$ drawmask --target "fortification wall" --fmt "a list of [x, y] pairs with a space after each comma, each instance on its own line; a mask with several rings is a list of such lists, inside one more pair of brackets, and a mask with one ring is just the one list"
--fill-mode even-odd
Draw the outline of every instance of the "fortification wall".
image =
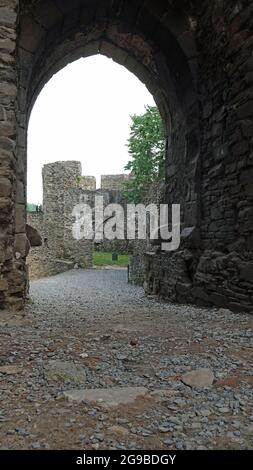
[[43, 170], [43, 213], [28, 213], [28, 223], [39, 231], [43, 240], [43, 247], [31, 248], [28, 258], [28, 265], [30, 280], [53, 275], [75, 267], [88, 268], [93, 267], [93, 250], [125, 253], [132, 252], [132, 243], [125, 240], [105, 240], [94, 246], [93, 240], [84, 238], [78, 240], [73, 237], [73, 226], [75, 219], [73, 212], [74, 207], [83, 202], [88, 202], [94, 212], [96, 196], [102, 196], [104, 201], [104, 207], [109, 204], [117, 203], [122, 205], [125, 213], [126, 201], [123, 195], [123, 189], [128, 176], [124, 175], [102, 176], [103, 188], [96, 190], [96, 178], [91, 176], [83, 176], [81, 163], [77, 161], [65, 161], [44, 165]]
[[129, 179], [129, 175], [125, 174], [120, 174], [122, 175], [102, 175], [101, 178], [101, 190], [117, 191], [121, 192], [123, 189], [125, 184]]

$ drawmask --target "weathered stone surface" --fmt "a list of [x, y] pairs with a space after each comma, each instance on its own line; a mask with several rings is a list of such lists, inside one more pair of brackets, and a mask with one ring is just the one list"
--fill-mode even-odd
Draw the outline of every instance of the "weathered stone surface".
[[114, 387], [116, 388], [104, 389], [76, 390], [71, 390], [63, 393], [68, 400], [80, 403], [83, 401], [88, 402], [95, 402], [106, 405], [110, 407], [116, 407], [122, 405], [126, 405], [133, 404], [137, 398], [140, 398], [148, 394], [148, 390], [143, 387], [128, 387], [122, 388]]
[[24, 186], [23, 182], [19, 181], [17, 181], [16, 194], [16, 203], [19, 204], [25, 204], [25, 193]]
[[13, 27], [14, 23], [15, 25], [16, 17], [16, 13], [13, 8], [13, 7], [17, 6], [12, 4], [14, 3], [11, 1], [10, 5], [6, 6], [1, 6], [0, 4], [0, 15], [1, 21], [0, 25], [8, 27]]
[[[31, 249], [28, 261], [30, 278], [35, 279], [63, 272], [74, 267], [90, 268], [93, 264], [93, 241], [85, 238], [76, 241], [73, 236], [73, 227], [74, 217], [72, 216], [73, 208], [82, 201], [87, 201], [91, 207], [95, 208], [95, 196], [104, 196], [104, 205], [111, 203], [119, 203], [123, 205], [126, 218], [126, 200], [123, 195], [123, 185], [129, 177], [124, 175], [103, 176], [103, 188], [96, 190], [96, 178], [82, 176], [81, 163], [76, 161], [66, 161], [45, 165], [43, 169], [43, 190], [44, 210], [37, 208], [36, 212], [28, 214], [28, 223], [40, 233], [42, 240], [42, 246], [37, 249]], [[109, 240], [99, 244], [96, 249], [103, 251], [122, 253], [127, 253], [131, 248], [131, 243], [126, 240]]]
[[0, 105], [0, 121], [5, 121], [7, 119], [7, 115], [6, 111], [4, 107]]
[[[253, 288], [250, 270], [242, 274], [242, 266], [253, 262], [251, 238], [253, 231], [252, 197], [252, 125], [253, 107], [251, 6], [248, 1], [232, 5], [231, 0], [213, 1], [193, 2], [179, 1], [175, 10], [175, 2], [125, 2], [124, 7], [121, 1], [108, 2], [107, 8], [97, 8], [97, 2], [84, 3], [81, 8], [78, 0], [71, 2], [26, 2], [15, 0], [0, 0], [0, 155], [4, 157], [5, 162], [1, 169], [0, 176], [7, 177], [14, 184], [18, 180], [25, 185], [26, 171], [26, 136], [28, 117], [33, 103], [42, 87], [55, 72], [72, 60], [100, 51], [123, 64], [144, 82], [153, 95], [169, 132], [166, 159], [166, 180], [162, 201], [170, 205], [176, 203], [181, 205], [182, 242], [178, 252], [169, 254], [161, 252], [161, 240], [151, 246], [143, 246], [132, 261], [137, 274], [131, 278], [145, 284], [147, 292], [175, 302], [196, 302], [203, 305], [229, 306], [237, 311], [253, 311]], [[11, 196], [0, 195], [0, 221], [8, 226], [8, 234], [16, 233], [13, 205], [25, 203], [20, 198], [14, 201], [15, 186]], [[11, 236], [4, 249], [6, 262], [0, 268], [4, 276], [8, 276], [16, 257], [14, 242]], [[185, 236], [188, 227], [196, 227], [198, 238]], [[21, 270], [25, 279], [25, 258], [21, 255], [23, 266]], [[13, 155], [6, 165], [6, 153]], [[202, 295], [196, 295], [195, 288], [201, 289]], [[155, 254], [147, 257], [143, 253], [151, 251]]]
[[29, 241], [28, 240], [26, 234], [17, 234], [15, 237], [15, 244], [14, 249], [15, 247], [15, 252], [20, 254], [22, 258], [24, 258], [28, 255], [30, 247]]
[[86, 381], [86, 374], [85, 370], [82, 366], [69, 362], [57, 360], [52, 360], [45, 364], [44, 365], [44, 375], [48, 381], [60, 381], [66, 383], [74, 383], [78, 385], [84, 384]]
[[[6, 279], [0, 279], [0, 291], [6, 291], [8, 288], [8, 284]], [[2, 261], [0, 257], [0, 262], [3, 262], [3, 258]]]
[[9, 365], [5, 366], [1, 366], [0, 369], [0, 374], [9, 375], [11, 375], [16, 374], [20, 372], [20, 367], [13, 365]]
[[240, 278], [246, 281], [253, 282], [253, 262], [246, 265], [241, 269], [240, 274]]
[[128, 429], [122, 426], [116, 425], [114, 425], [108, 428], [108, 430], [112, 433], [116, 434], [116, 436], [126, 436], [131, 432]]
[[187, 373], [181, 377], [181, 381], [186, 385], [193, 387], [199, 388], [208, 387], [212, 386], [213, 383], [215, 378], [213, 373], [211, 369], [203, 368], [193, 371]]
[[0, 82], [0, 97], [9, 97], [10, 99], [15, 98], [17, 93], [17, 89], [16, 85], [15, 85], [11, 83], [6, 82], [2, 82], [1, 84]]
[[237, 388], [240, 382], [240, 381], [239, 377], [235, 376], [230, 376], [232, 377], [226, 377], [228, 378], [218, 380], [215, 382], [215, 386], [218, 387], [226, 387]]
[[15, 124], [10, 122], [1, 122], [0, 120], [0, 135], [10, 137], [14, 136], [16, 132]]
[[12, 184], [10, 180], [6, 178], [2, 177], [0, 177], [0, 197], [7, 197], [11, 195], [12, 189]]
[[32, 247], [37, 247], [42, 245], [42, 238], [38, 231], [34, 228], [32, 227], [28, 224], [26, 224], [26, 234], [28, 239], [31, 246]]
[[25, 205], [21, 204], [17, 204], [15, 208], [15, 225], [16, 233], [24, 233], [25, 229], [25, 225], [26, 211]]
[[15, 42], [8, 38], [4, 38], [6, 39], [0, 39], [0, 50], [8, 51], [9, 52], [14, 52], [16, 46]]

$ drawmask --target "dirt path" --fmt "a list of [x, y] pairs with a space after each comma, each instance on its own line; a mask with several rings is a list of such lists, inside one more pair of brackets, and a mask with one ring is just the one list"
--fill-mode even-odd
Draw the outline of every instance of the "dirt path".
[[[88, 271], [74, 271], [48, 279], [33, 282], [31, 286], [31, 303], [27, 308], [24, 316], [2, 312], [0, 316], [0, 427], [0, 447], [11, 449], [122, 449], [247, 449], [253, 447], [253, 390], [252, 317], [217, 309], [209, 310], [192, 307], [163, 304], [145, 297], [142, 289], [127, 284], [127, 274], [125, 270], [92, 270]], [[210, 369], [216, 378], [212, 386], [190, 388], [181, 381], [185, 373], [202, 368]], [[89, 389], [100, 389], [100, 398], [96, 398], [97, 391], [83, 395]], [[79, 401], [70, 399], [78, 395]]]

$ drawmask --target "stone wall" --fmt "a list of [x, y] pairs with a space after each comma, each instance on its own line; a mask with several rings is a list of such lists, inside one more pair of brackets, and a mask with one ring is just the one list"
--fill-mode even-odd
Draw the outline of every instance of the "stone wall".
[[[159, 240], [150, 240], [148, 236], [149, 231], [147, 230], [147, 240], [138, 240], [137, 237], [138, 234], [136, 230], [136, 239], [133, 243], [132, 255], [130, 259], [129, 268], [129, 281], [133, 284], [137, 285], [146, 286], [146, 276], [147, 278], [146, 267], [147, 267], [146, 258], [152, 256], [156, 256], [159, 245]], [[147, 193], [143, 198], [143, 203], [146, 207], [150, 204], [156, 204], [158, 208], [163, 202], [164, 198], [165, 186], [165, 182], [161, 181], [152, 184], [149, 189]], [[147, 218], [147, 228], [148, 226], [148, 216]]]
[[145, 285], [147, 292], [157, 294], [164, 298], [179, 302], [192, 302], [202, 306], [210, 306], [215, 305], [237, 311], [253, 312], [253, 194], [252, 190], [253, 176], [253, 149], [252, 145], [253, 129], [252, 73], [253, 69], [252, 54], [252, 23], [253, 7], [252, 2], [237, 2], [225, 1], [221, 3], [205, 1], [197, 12], [197, 28], [196, 32], [199, 48], [200, 80], [199, 89], [203, 108], [201, 153], [202, 157], [199, 183], [201, 219], [192, 232], [184, 232], [180, 249], [174, 254], [159, 253], [145, 256]]
[[[252, 311], [253, 299], [253, 218], [252, 181], [253, 177], [252, 140], [253, 134], [252, 69], [252, 0], [208, 0], [158, 0], [154, 1], [132, 0], [125, 2], [118, 0], [76, 0], [60, 2], [56, 0], [0, 0], [0, 176], [1, 180], [0, 189], [0, 307], [23, 308], [26, 289], [26, 258], [29, 248], [25, 231], [26, 216], [25, 212], [26, 186], [27, 136], [28, 119], [33, 105], [41, 89], [53, 74], [75, 59], [101, 53], [123, 65], [140, 79], [152, 93], [164, 120], [168, 139], [166, 162], [166, 183], [164, 203], [181, 203], [183, 236], [180, 249], [172, 255], [158, 251], [147, 257], [145, 286], [148, 292], [156, 292], [164, 298], [181, 302], [195, 302], [207, 305], [218, 305], [241, 311]], [[60, 234], [58, 247], [63, 251], [65, 235]], [[56, 212], [56, 223], [61, 221]]]
[[101, 178], [101, 190], [117, 191], [121, 192], [124, 188], [125, 183], [129, 180], [129, 175], [125, 174], [121, 174], [123, 175], [102, 175]]
[[27, 218], [28, 224], [35, 228], [40, 234], [42, 238], [42, 246], [36, 247], [31, 247], [29, 254], [27, 258], [27, 264], [28, 270], [29, 280], [33, 280], [51, 276], [55, 275], [73, 268], [75, 267], [75, 263], [73, 261], [66, 259], [59, 259], [54, 251], [50, 246], [47, 241], [47, 237], [45, 236], [44, 215], [43, 213], [28, 213]]
[[93, 176], [81, 176], [80, 181], [80, 187], [85, 191], [96, 191], [96, 178]]
[[[121, 175], [109, 176], [105, 181], [109, 182], [112, 177], [118, 189], [105, 189], [96, 190], [96, 178], [82, 176], [81, 162], [74, 161], [49, 163], [43, 167], [43, 213], [28, 213], [28, 223], [40, 232], [43, 242], [43, 247], [31, 248], [28, 258], [28, 263], [30, 279], [35, 279], [52, 275], [71, 269], [76, 265], [83, 268], [90, 268], [93, 264], [93, 251], [94, 247], [93, 240], [74, 240], [72, 230], [75, 219], [72, 214], [75, 206], [80, 203], [88, 203], [94, 212], [95, 198], [99, 196], [104, 198], [104, 206], [115, 203], [121, 204], [125, 210], [126, 201], [122, 193], [126, 179]], [[95, 249], [102, 251], [115, 251], [119, 253], [128, 253], [131, 248], [131, 242], [118, 240], [109, 241], [105, 240], [95, 246]]]
[[128, 181], [129, 177], [128, 175], [115, 175], [111, 176], [103, 176], [103, 181], [102, 188], [96, 192], [96, 196], [102, 196], [104, 199], [104, 206], [111, 204], [119, 204], [123, 208], [124, 214], [124, 240], [117, 239], [113, 240], [109, 240], [105, 239], [100, 242], [95, 244], [94, 249], [97, 251], [110, 252], [114, 252], [120, 254], [131, 254], [134, 248], [134, 244], [132, 240], [127, 240], [127, 202], [126, 198], [124, 194], [125, 190], [125, 183]]
[[71, 269], [76, 265], [84, 268], [92, 267], [92, 259], [93, 243], [89, 240], [74, 240], [72, 232], [72, 228], [74, 220], [72, 213], [74, 206], [79, 203], [84, 186], [94, 187], [94, 180], [89, 178], [86, 180], [81, 174], [81, 166], [80, 162], [72, 161], [67, 162], [57, 162], [43, 166], [43, 214], [28, 214], [28, 223], [39, 231], [43, 240], [43, 247], [31, 248], [28, 258], [29, 271], [31, 279], [53, 275], [66, 270]]
[[22, 307], [26, 289], [25, 285], [26, 271], [24, 259], [28, 252], [29, 247], [25, 232], [25, 190], [22, 155], [18, 154], [17, 149], [17, 95], [18, 73], [16, 65], [16, 56], [17, 36], [16, 27], [18, 20], [18, 0], [0, 0], [0, 7], [0, 309], [8, 306], [13, 309]]

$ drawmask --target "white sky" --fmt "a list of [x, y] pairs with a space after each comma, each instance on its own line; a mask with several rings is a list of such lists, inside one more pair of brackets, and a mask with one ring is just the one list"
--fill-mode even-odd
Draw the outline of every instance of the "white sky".
[[153, 98], [144, 85], [132, 74], [125, 68], [102, 56], [95, 56], [79, 60], [69, 65], [58, 73], [49, 81], [40, 94], [34, 106], [31, 116], [28, 133], [28, 203], [40, 203], [42, 199], [42, 180], [41, 171], [44, 164], [61, 160], [77, 160], [82, 162], [83, 174], [96, 176], [98, 188], [100, 184], [100, 175], [123, 173], [125, 164], [129, 161], [128, 149], [126, 145], [130, 130], [130, 115], [143, 113], [145, 105], [154, 105]]

